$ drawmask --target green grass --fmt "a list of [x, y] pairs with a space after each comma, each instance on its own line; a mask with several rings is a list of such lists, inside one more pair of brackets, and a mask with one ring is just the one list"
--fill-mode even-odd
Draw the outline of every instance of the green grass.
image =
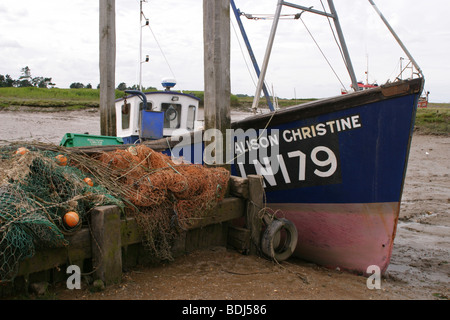
[[[86, 108], [99, 107], [99, 89], [49, 89], [32, 87], [16, 88], [11, 86], [6, 88], [0, 88], [0, 107], [15, 107], [19, 106], [38, 107], [44, 108], [49, 107], [57, 108], [60, 107], [66, 110], [70, 107], [73, 109], [80, 108]], [[232, 94], [230, 98], [231, 107], [239, 109], [250, 109], [253, 101], [253, 97], [239, 97]], [[280, 108], [313, 100], [314, 99], [280, 99], [279, 102]], [[200, 106], [203, 106], [204, 95], [204, 91], [193, 91], [185, 90], [184, 93], [192, 94], [200, 99]], [[126, 94], [122, 91], [116, 90], [116, 98], [122, 97]], [[265, 99], [260, 99], [260, 105], [266, 104]]]
[[[6, 88], [0, 88], [0, 108], [9, 108], [13, 109], [22, 106], [59, 109], [64, 110], [73, 110], [87, 108], [94, 108], [99, 107], [99, 89], [50, 89], [31, 87], [20, 88], [8, 87]], [[450, 103], [429, 103], [427, 108], [418, 109], [416, 117], [415, 128], [416, 131], [425, 134], [450, 135]], [[232, 109], [246, 110], [250, 110], [254, 97], [231, 95], [230, 100]], [[281, 108], [311, 101], [316, 99], [279, 99], [278, 103]], [[203, 101], [204, 95], [203, 91], [184, 91], [184, 93], [190, 93], [200, 98], [200, 105], [203, 105]], [[122, 91], [116, 90], [116, 98], [122, 97], [126, 94]], [[260, 98], [260, 106], [266, 105], [265, 98]]]
[[[247, 97], [243, 97], [233, 96], [232, 94], [231, 101], [231, 106], [236, 108], [243, 109], [251, 110], [251, 109], [253, 102], [253, 97], [245, 96]], [[317, 99], [310, 98], [308, 99], [280, 99], [278, 100], [278, 104], [280, 108], [283, 108], [304, 103], [312, 101]], [[258, 105], [267, 108], [267, 104], [266, 100], [263, 96], [259, 101]], [[237, 100], [233, 104], [233, 97]]]
[[415, 128], [416, 132], [419, 132], [425, 134], [446, 135], [450, 135], [450, 104], [434, 104], [430, 103], [427, 108], [419, 108], [416, 115]]
[[[59, 108], [57, 107], [74, 109], [99, 107], [99, 89], [50, 89], [31, 87], [18, 88], [10, 87], [0, 88], [0, 107], [13, 107], [18, 106], [39, 107], [44, 108], [48, 107]], [[116, 97], [121, 97], [125, 94], [121, 91], [116, 90]]]

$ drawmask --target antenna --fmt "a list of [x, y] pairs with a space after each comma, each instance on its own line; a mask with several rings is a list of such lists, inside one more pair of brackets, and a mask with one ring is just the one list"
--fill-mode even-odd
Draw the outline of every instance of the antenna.
[[142, 91], [142, 64], [149, 61], [149, 55], [146, 55], [146, 58], [143, 62], [142, 57], [142, 30], [144, 27], [149, 25], [149, 20], [147, 19], [145, 19], [145, 24], [144, 26], [142, 21], [144, 16], [143, 12], [142, 5], [143, 2], [147, 2], [147, 0], [140, 0], [140, 44], [139, 59], [140, 63], [139, 80], [139, 90]]

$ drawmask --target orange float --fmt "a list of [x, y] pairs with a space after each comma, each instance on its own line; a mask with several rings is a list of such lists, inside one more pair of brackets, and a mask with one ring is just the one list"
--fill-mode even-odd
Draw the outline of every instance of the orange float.
[[61, 154], [60, 154], [55, 157], [57, 164], [61, 166], [66, 166], [68, 162], [68, 161], [67, 157]]
[[79, 224], [80, 219], [78, 214], [74, 211], [70, 211], [66, 213], [63, 218], [64, 224], [69, 227], [74, 227]]
[[82, 180], [88, 184], [88, 185], [92, 187], [94, 184], [91, 178], [87, 177]]
[[23, 155], [29, 152], [30, 151], [26, 148], [24, 147], [20, 147], [16, 150], [15, 154], [18, 154]]

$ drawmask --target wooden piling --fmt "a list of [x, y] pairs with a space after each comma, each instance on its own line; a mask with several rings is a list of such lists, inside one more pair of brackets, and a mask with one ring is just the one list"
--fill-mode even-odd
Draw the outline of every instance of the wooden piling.
[[91, 218], [91, 234], [92, 238], [91, 243], [92, 248], [93, 264], [96, 277], [102, 280], [107, 285], [120, 282], [122, 274], [122, 255], [121, 250], [122, 246], [121, 239], [121, 226], [120, 213], [117, 206], [103, 206], [101, 207], [97, 207], [93, 210]]
[[210, 166], [222, 166], [230, 169], [230, 164], [226, 164], [226, 150], [230, 150], [227, 144], [226, 131], [231, 126], [230, 109], [230, 96], [231, 92], [230, 77], [230, 4], [228, 0], [215, 0], [217, 1], [203, 0], [204, 66], [204, 107], [206, 156], [205, 163]]
[[101, 135], [110, 136], [116, 136], [115, 109], [115, 74], [116, 52], [115, 7], [115, 0], [99, 0], [99, 9], [100, 14], [99, 19], [100, 24], [99, 31], [100, 50], [99, 51], [100, 84], [100, 129]]
[[248, 175], [248, 190], [249, 194], [247, 211], [246, 212], [246, 216], [247, 228], [250, 229], [250, 237], [251, 241], [250, 248], [250, 254], [257, 254], [259, 251], [261, 239], [262, 223], [262, 213], [264, 197], [263, 181], [263, 177], [258, 175]]

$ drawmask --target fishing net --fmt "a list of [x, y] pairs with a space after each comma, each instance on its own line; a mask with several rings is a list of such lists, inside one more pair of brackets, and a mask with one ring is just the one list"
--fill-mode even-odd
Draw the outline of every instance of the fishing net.
[[[20, 261], [33, 256], [38, 249], [63, 247], [68, 245], [65, 235], [78, 230], [92, 208], [101, 205], [113, 204], [123, 207], [122, 201], [111, 195], [109, 191], [99, 185], [95, 187], [90, 186], [83, 180], [87, 175], [75, 166], [60, 165], [55, 157], [59, 154], [58, 150], [52, 151], [41, 151], [29, 146], [24, 154], [16, 154], [17, 147], [6, 146], [0, 148], [0, 282], [13, 280], [17, 273]], [[76, 211], [80, 218], [79, 224], [70, 228], [63, 223], [63, 215], [69, 211]]]
[[223, 168], [207, 168], [201, 165], [190, 164], [174, 161], [168, 156], [155, 151], [144, 145], [132, 146], [127, 149], [102, 154], [98, 159], [109, 169], [113, 170], [114, 176], [110, 175], [120, 185], [118, 189], [122, 191], [123, 198], [134, 206], [132, 213], [141, 229], [144, 237], [144, 243], [153, 257], [162, 260], [171, 260], [171, 243], [180, 230], [185, 230], [197, 220], [202, 219], [210, 215], [212, 210], [225, 195], [230, 175], [229, 171]]
[[[171, 247], [174, 239], [179, 232], [186, 229], [196, 221], [210, 215], [212, 210], [225, 195], [230, 173], [222, 168], [213, 168], [173, 161], [170, 157], [155, 151], [144, 145], [132, 146], [125, 150], [118, 150], [89, 156], [68, 148], [49, 146], [38, 146], [28, 145], [25, 154], [16, 154], [17, 146], [0, 146], [0, 282], [12, 280], [17, 273], [20, 261], [33, 256], [37, 249], [68, 246], [65, 235], [79, 229], [92, 209], [97, 206], [113, 204], [118, 206], [125, 212], [135, 217], [144, 237], [143, 242], [151, 257], [160, 260], [172, 260]], [[63, 215], [69, 211], [76, 211], [80, 217], [80, 222], [76, 227], [68, 228], [63, 221]], [[93, 187], [84, 181], [88, 176], [94, 183]]]

